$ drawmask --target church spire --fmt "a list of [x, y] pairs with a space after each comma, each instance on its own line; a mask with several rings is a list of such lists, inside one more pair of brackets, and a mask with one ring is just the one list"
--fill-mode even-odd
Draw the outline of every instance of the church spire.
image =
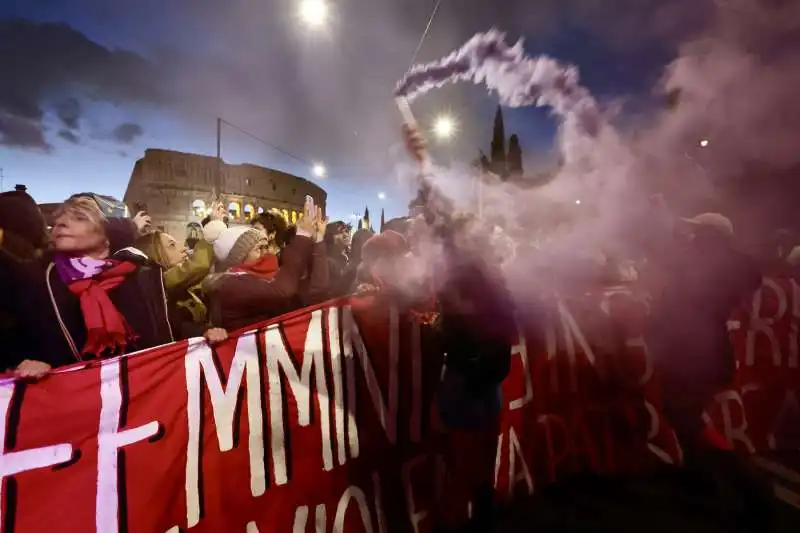
[[364, 217], [363, 215], [362, 224], [362, 229], [369, 229], [371, 228], [370, 215], [368, 207], [369, 206], [365, 206]]
[[493, 138], [491, 144], [491, 151], [490, 155], [492, 171], [502, 177], [506, 174], [506, 162], [505, 139], [505, 135], [503, 115], [501, 106], [498, 105], [494, 120]]

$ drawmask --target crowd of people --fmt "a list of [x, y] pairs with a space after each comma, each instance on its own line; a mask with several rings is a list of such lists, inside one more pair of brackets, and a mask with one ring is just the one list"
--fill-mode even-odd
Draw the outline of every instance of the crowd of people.
[[[145, 211], [131, 218], [108, 216], [93, 193], [75, 194], [55, 211], [52, 227], [48, 229], [35, 201], [22, 190], [0, 194], [0, 279], [5, 297], [0, 310], [2, 366], [19, 379], [44, 379], [51, 370], [81, 361], [134, 352], [186, 338], [204, 336], [211, 343], [223, 342], [230, 333], [297, 309], [355, 293], [371, 293], [395, 299], [438, 332], [449, 373], [443, 383], [440, 404], [442, 419], [452, 430], [486, 434], [500, 410], [499, 386], [509, 371], [511, 347], [516, 338], [514, 298], [502, 275], [503, 254], [487, 253], [493, 232], [477, 232], [469, 216], [443, 227], [429, 211], [390, 221], [378, 235], [363, 227], [352, 233], [348, 223], [327, 221], [309, 197], [295, 226], [275, 212], [261, 213], [245, 226], [228, 226], [223, 202], [214, 203], [199, 235], [191, 235], [184, 244], [165, 232], [153, 230], [153, 222]], [[651, 350], [665, 361], [665, 411], [684, 443], [699, 443], [708, 438], [701, 419], [703, 409], [716, 389], [731, 376], [734, 362], [725, 326], [731, 309], [761, 284], [761, 266], [733, 246], [731, 223], [722, 216], [708, 214], [686, 221], [649, 259], [659, 267], [659, 284], [652, 308]], [[482, 510], [491, 509], [494, 447], [488, 443], [484, 485], [476, 496], [475, 519], [480, 523]], [[405, 129], [408, 153], [420, 160], [426, 157], [424, 141], [417, 131]], [[430, 242], [436, 237], [436, 268], [430, 268]], [[533, 261], [530, 250], [514, 254], [515, 261]], [[440, 282], [435, 273], [447, 272]], [[476, 531], [488, 530], [485, 521]]]

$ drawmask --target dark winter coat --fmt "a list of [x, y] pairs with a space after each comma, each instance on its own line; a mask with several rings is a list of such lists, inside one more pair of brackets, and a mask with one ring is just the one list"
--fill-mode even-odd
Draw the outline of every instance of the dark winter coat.
[[[46, 260], [28, 264], [14, 273], [21, 287], [17, 299], [18, 318], [29, 348], [8, 366], [15, 366], [23, 359], [43, 361], [54, 368], [78, 362], [83, 358], [80, 353], [85, 343], [87, 334], [78, 298], [60, 278], [52, 262]], [[162, 269], [148, 260], [145, 255], [134, 249], [123, 249], [112, 256], [116, 259], [133, 262], [138, 265], [138, 269], [126, 277], [122, 283], [109, 291], [109, 297], [138, 337], [129, 343], [125, 353], [137, 351], [172, 342], [173, 336], [170, 325]]]
[[665, 248], [665, 255], [654, 259], [664, 271], [665, 279], [660, 280], [664, 291], [655, 295], [649, 320], [650, 328], [646, 337], [664, 381], [664, 398], [666, 414], [679, 432], [687, 435], [698, 431], [702, 428], [701, 412], [715, 392], [732, 378], [735, 368], [735, 359], [726, 324], [734, 308], [753, 293], [761, 285], [762, 275], [756, 260], [735, 249], [731, 237], [710, 228], [699, 228], [692, 240], [680, 240]]
[[[231, 331], [271, 319], [294, 309], [299, 305], [306, 305], [318, 295], [323, 294], [327, 291], [327, 259], [323, 243], [315, 245], [309, 237], [297, 236], [282, 250], [280, 257], [280, 268], [273, 279], [267, 279], [246, 273], [228, 272], [210, 275], [203, 284], [203, 288], [210, 301], [209, 309], [211, 325]], [[309, 271], [307, 288], [303, 280], [305, 273]]]

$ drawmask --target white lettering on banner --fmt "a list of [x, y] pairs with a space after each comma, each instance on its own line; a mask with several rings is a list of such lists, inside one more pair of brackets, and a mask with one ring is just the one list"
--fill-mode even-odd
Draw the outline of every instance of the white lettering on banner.
[[[525, 481], [528, 489], [528, 494], [532, 495], [534, 491], [534, 484], [529, 470], [517, 435], [513, 427], [509, 427], [509, 496], [513, 496], [515, 486], [521, 481]], [[518, 473], [516, 470], [516, 462], [518, 458], [520, 463], [520, 469]]]
[[[714, 398], [719, 404], [721, 412], [723, 425], [723, 431], [726, 438], [732, 444], [737, 441], [743, 444], [749, 453], [755, 453], [755, 447], [747, 434], [748, 424], [742, 398], [738, 392], [731, 390], [720, 392]], [[738, 404], [742, 413], [742, 424], [738, 427], [733, 427], [730, 405], [731, 402]]]
[[345, 491], [339, 501], [334, 519], [332, 533], [345, 533], [344, 524], [346, 514], [351, 500], [355, 500], [359, 510], [364, 528], [364, 533], [373, 533], [372, 523], [369, 509], [364, 492], [359, 488], [355, 486], [350, 486]]
[[[511, 411], [520, 409], [533, 400], [533, 388], [532, 377], [529, 368], [529, 364], [526, 341], [523, 335], [520, 332], [518, 343], [512, 347], [511, 357], [519, 356], [522, 366], [522, 374], [525, 385], [525, 392], [523, 397], [510, 401], [509, 406]], [[521, 331], [518, 327], [517, 331]]]
[[[345, 519], [351, 500], [355, 500], [361, 517], [364, 533], [370, 533], [374, 531], [372, 523], [371, 512], [367, 503], [367, 499], [363, 490], [356, 486], [348, 486], [340, 498], [338, 502], [332, 526], [331, 533], [345, 533]], [[309, 515], [309, 505], [297, 507], [295, 511], [292, 533], [306, 533]], [[327, 510], [325, 504], [319, 504], [315, 506], [314, 527], [314, 533], [327, 533]], [[378, 507], [378, 533], [385, 533], [385, 518], [382, 518], [382, 511]], [[378, 480], [377, 475], [373, 473], [373, 481]], [[378, 496], [375, 503], [379, 501]]]
[[499, 470], [501, 462], [502, 453], [504, 437], [504, 434], [501, 432], [498, 437], [497, 443], [495, 464], [494, 475], [494, 483], [493, 485], [496, 490], [497, 487], [499, 474]]
[[[8, 511], [7, 504], [3, 506], [3, 491], [6, 478], [26, 471], [55, 466], [72, 461], [73, 451], [72, 445], [67, 443], [31, 449], [12, 452], [5, 450], [7, 439], [9, 419], [9, 412], [16, 386], [12, 383], [0, 385], [0, 509]], [[4, 523], [0, 514], [0, 530], [4, 531], [9, 530], [8, 525]]]
[[247, 523], [245, 533], [260, 533], [256, 523], [251, 521], [251, 522]]
[[[767, 436], [767, 442], [769, 447], [774, 450], [778, 448], [778, 432], [783, 428], [788, 427], [796, 427], [800, 419], [800, 403], [794, 390], [787, 390], [784, 400], [779, 409], [774, 422], [772, 431]], [[794, 415], [785, 426], [782, 422], [790, 412]]]
[[564, 334], [570, 371], [570, 383], [572, 392], [578, 392], [577, 377], [577, 362], [576, 341], [582, 350], [586, 358], [592, 366], [597, 368], [596, 359], [592, 350], [574, 318], [566, 306], [559, 299], [558, 304], [558, 309]]
[[327, 517], [326, 506], [323, 504], [318, 504], [315, 509], [315, 527], [316, 533], [326, 533], [327, 527]]
[[269, 404], [272, 452], [276, 484], [281, 485], [288, 483], [286, 460], [286, 441], [284, 433], [283, 392], [281, 380], [281, 372], [285, 375], [297, 407], [298, 423], [302, 426], [308, 426], [311, 419], [311, 375], [313, 370], [316, 378], [316, 397], [319, 404], [323, 467], [327, 472], [333, 469], [333, 454], [332, 450], [328, 391], [325, 370], [322, 331], [322, 309], [312, 312], [307, 333], [301, 371], [297, 371], [294, 361], [285, 345], [278, 324], [270, 326], [265, 330], [265, 338], [268, 380], [269, 384]]
[[387, 529], [386, 523], [386, 519], [382, 502], [382, 498], [381, 481], [378, 472], [373, 472], [372, 477], [373, 482], [374, 502], [376, 513], [378, 533], [386, 533]]
[[637, 385], [643, 386], [649, 382], [653, 376], [655, 371], [655, 366], [644, 337], [642, 336], [635, 337], [626, 339], [625, 343], [627, 348], [637, 348], [643, 350], [643, 360], [645, 364], [644, 372], [637, 382]]
[[206, 378], [220, 452], [232, 451], [234, 443], [234, 421], [242, 380], [246, 380], [246, 396], [248, 419], [248, 449], [250, 465], [250, 483], [252, 496], [262, 496], [266, 490], [265, 456], [263, 431], [262, 394], [257, 343], [258, 339], [255, 334], [248, 334], [238, 338], [228, 377], [224, 387], [210, 348], [203, 340], [189, 346], [185, 359], [185, 366], [188, 396], [187, 401], [188, 436], [187, 449], [186, 483], [187, 523], [190, 528], [199, 523], [201, 506], [200, 497], [200, 450], [202, 410], [201, 395], [201, 374]]
[[[300, 506], [296, 508], [293, 523], [292, 533], [306, 533], [309, 511], [309, 507], [307, 506]], [[316, 524], [315, 531], [317, 533], [325, 533], [325, 529], [324, 516], [323, 519], [322, 526], [318, 523]], [[324, 505], [317, 506], [317, 520], [319, 520], [319, 512], [321, 506], [324, 514]]]
[[[674, 464], [672, 457], [664, 450], [652, 442], [650, 442], [658, 436], [660, 432], [660, 420], [657, 409], [649, 402], [645, 400], [644, 404], [650, 418], [650, 427], [648, 437], [647, 449], [663, 462], [667, 464]], [[683, 462], [682, 449], [676, 436], [674, 442], [679, 454], [678, 460], [679, 464]]]
[[355, 327], [352, 317], [351, 311], [349, 307], [342, 308], [342, 327], [341, 331], [342, 345], [342, 355], [345, 360], [345, 371], [347, 387], [347, 402], [348, 410], [347, 428], [348, 440], [350, 451], [350, 456], [356, 459], [359, 455], [359, 442], [358, 429], [355, 416], [357, 397], [356, 392], [355, 359], [353, 351], [352, 332]]
[[123, 401], [120, 379], [121, 369], [121, 358], [114, 358], [102, 362], [100, 368], [100, 387], [101, 407], [98, 437], [98, 453], [96, 507], [96, 527], [98, 532], [115, 533], [120, 530], [119, 499], [119, 487], [120, 483], [118, 465], [120, 457], [119, 453], [122, 448], [155, 437], [159, 432], [160, 426], [156, 420], [140, 426], [120, 431], [120, 417]]
[[[349, 357], [348, 362], [348, 386], [353, 396], [355, 392], [355, 378], [352, 374], [353, 366], [351, 362], [353, 351], [357, 354], [363, 370], [368, 390], [379, 419], [386, 433], [387, 438], [392, 445], [396, 442], [397, 426], [398, 385], [399, 333], [399, 321], [397, 308], [393, 305], [390, 309], [389, 354], [389, 368], [388, 372], [389, 388], [388, 409], [372, 364], [354, 318], [350, 307], [344, 307], [343, 312], [343, 323], [344, 337], [348, 342], [344, 343], [345, 357]], [[347, 405], [349, 409], [355, 411], [355, 400]]]
[[428, 516], [428, 511], [417, 511], [415, 501], [411, 476], [412, 469], [420, 465], [426, 460], [428, 456], [422, 455], [411, 459], [405, 462], [401, 470], [402, 480], [404, 488], [407, 510], [410, 523], [413, 529], [414, 533], [419, 533], [419, 523]]
[[[762, 286], [753, 296], [749, 328], [746, 334], [746, 353], [745, 362], [747, 366], [753, 366], [755, 362], [756, 340], [758, 334], [764, 334], [770, 343], [773, 364], [780, 367], [782, 360], [782, 351], [772, 325], [782, 319], [787, 310], [787, 296], [778, 283], [771, 279], [765, 278]], [[775, 292], [778, 302], [778, 308], [775, 315], [768, 317], [761, 316], [764, 293], [767, 286]]]
[[339, 311], [336, 307], [328, 309], [328, 341], [329, 343], [334, 393], [334, 429], [336, 437], [338, 461], [339, 465], [344, 465], [347, 458], [347, 452], [345, 418], [346, 414], [342, 375], [342, 354], [340, 345], [339, 316]]

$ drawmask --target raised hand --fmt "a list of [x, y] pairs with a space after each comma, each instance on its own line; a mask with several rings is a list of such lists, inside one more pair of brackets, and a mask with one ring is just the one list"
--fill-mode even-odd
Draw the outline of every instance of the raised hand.
[[315, 236], [315, 225], [318, 215], [318, 210], [314, 203], [313, 199], [307, 195], [302, 216], [298, 220], [296, 224], [297, 234], [307, 237], [314, 238]]
[[428, 158], [427, 143], [424, 137], [417, 127], [406, 124], [404, 124], [402, 128], [402, 135], [407, 152], [420, 163]]
[[143, 235], [151, 232], [152, 224], [152, 220], [150, 216], [144, 211], [139, 211], [132, 219], [136, 227], [139, 234]]
[[325, 236], [328, 221], [323, 215], [321, 209], [317, 208], [317, 215], [314, 222], [314, 239], [317, 244], [323, 241]]

